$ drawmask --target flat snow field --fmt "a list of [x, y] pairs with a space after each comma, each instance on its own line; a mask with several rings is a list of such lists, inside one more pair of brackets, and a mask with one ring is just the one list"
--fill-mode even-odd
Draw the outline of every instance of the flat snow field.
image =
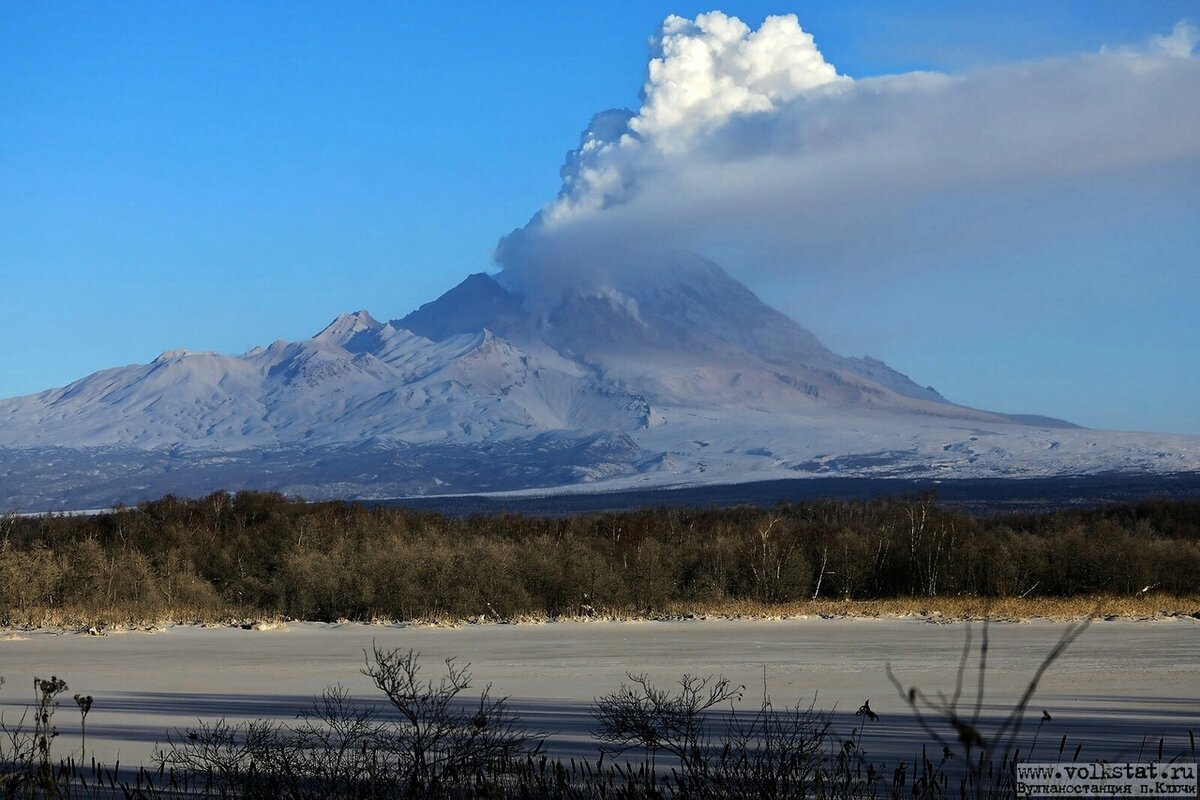
[[[889, 663], [904, 685], [951, 694], [968, 626], [977, 646], [982, 625], [936, 624], [920, 619], [805, 619], [776, 621], [695, 620], [672, 622], [602, 622], [467, 626], [452, 628], [294, 623], [268, 631], [180, 626], [157, 633], [131, 632], [100, 637], [44, 631], [0, 631], [0, 708], [10, 725], [32, 695], [32, 677], [62, 676], [71, 687], [57, 717], [60, 756], [78, 747], [78, 716], [69, 696], [76, 691], [96, 697], [87, 727], [88, 749], [103, 761], [148, 762], [157, 741], [200, 718], [291, 720], [325, 685], [341, 683], [358, 699], [375, 700], [375, 691], [358, 671], [371, 644], [421, 651], [426, 675], [436, 679], [447, 656], [470, 663], [476, 690], [491, 682], [493, 693], [506, 696], [531, 727], [548, 734], [550, 751], [562, 755], [594, 755], [588, 711], [594, 697], [619, 688], [626, 672], [643, 672], [664, 685], [686, 673], [724, 675], [747, 687], [747, 703], [757, 703], [765, 684], [776, 706], [810, 702], [835, 713], [835, 730], [844, 735], [862, 722], [852, 714], [866, 699], [881, 718], [868, 726], [862, 745], [873, 757], [913, 756], [923, 737], [884, 670]], [[1028, 710], [1026, 732], [1032, 734], [1046, 709], [1052, 717], [1039, 734], [1039, 749], [1056, 752], [1062, 735], [1068, 735], [1067, 758], [1082, 743], [1081, 759], [1119, 757], [1130, 761], [1154, 756], [1162, 735], [1166, 756], [1189, 752], [1188, 729], [1200, 734], [1200, 619], [1095, 622], [1046, 674]], [[1060, 622], [993, 622], [983, 712], [985, 734], [1017, 699], [1066, 626]], [[976, 687], [977, 649], [965, 675], [964, 704], [971, 705]]]

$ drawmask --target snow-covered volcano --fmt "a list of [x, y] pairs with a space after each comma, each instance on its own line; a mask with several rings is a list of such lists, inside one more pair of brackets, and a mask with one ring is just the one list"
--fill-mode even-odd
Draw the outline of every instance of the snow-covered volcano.
[[675, 256], [653, 269], [623, 269], [550, 296], [531, 297], [505, 275], [477, 274], [404, 318], [381, 324], [365, 311], [342, 315], [311, 339], [256, 348], [241, 356], [169, 350], [150, 363], [104, 370], [60, 389], [0, 402], [0, 507], [67, 507], [131, 501], [168, 492], [195, 494], [221, 488], [271, 488], [317, 496], [381, 497], [434, 492], [503, 490], [567, 485], [640, 486], [829, 474], [974, 476], [1200, 470], [1200, 439], [1189, 437], [1090, 431], [1048, 418], [993, 413], [959, 406], [874, 359], [840, 357], [710, 262], [694, 256]]

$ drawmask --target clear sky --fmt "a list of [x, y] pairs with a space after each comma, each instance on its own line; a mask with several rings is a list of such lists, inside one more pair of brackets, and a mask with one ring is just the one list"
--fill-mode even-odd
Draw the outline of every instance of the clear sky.
[[[650, 37], [669, 13], [688, 16], [717, 7], [757, 27], [768, 14], [793, 13], [837, 72], [860, 79], [925, 69], [963, 75], [1012, 63], [1139, 45], [1200, 14], [1195, 2], [1031, 2], [1001, 3], [562, 3], [126, 3], [117, 5], [6, 3], [0, 9], [0, 397], [30, 393], [179, 347], [237, 353], [261, 343], [310, 336], [340, 312], [367, 308], [380, 319], [399, 317], [473, 273], [490, 268], [497, 239], [526, 221], [558, 192], [563, 156], [597, 110], [638, 105]], [[961, 403], [1000, 411], [1045, 413], [1096, 427], [1200, 433], [1200, 166], [1187, 159], [1159, 166], [1148, 189], [1128, 195], [1128, 183], [1146, 175], [1102, 174], [1064, 194], [1065, 223], [1052, 214], [1018, 243], [984, 230], [966, 233], [972, 245], [941, 252], [947, 271], [921, 253], [874, 253], [879, 269], [759, 271], [731, 259], [730, 270], [841, 353], [874, 355]], [[959, 214], [964, 203], [979, 205], [977, 219], [998, 218], [1063, 188], [1022, 185], [984, 197], [950, 198], [929, 213]]]

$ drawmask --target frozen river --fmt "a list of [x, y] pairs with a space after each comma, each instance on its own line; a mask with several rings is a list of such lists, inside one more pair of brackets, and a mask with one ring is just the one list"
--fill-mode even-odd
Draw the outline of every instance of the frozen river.
[[[492, 683], [493, 694], [506, 695], [529, 725], [548, 734], [552, 752], [593, 755], [588, 710], [594, 697], [618, 688], [627, 672], [643, 673], [666, 685], [684, 673], [724, 675], [745, 686], [753, 703], [761, 696], [764, 674], [775, 706], [815, 700], [819, 708], [836, 711], [837, 726], [857, 726], [853, 713], [866, 699], [881, 718], [868, 728], [864, 744], [873, 755], [912, 755], [917, 732], [908, 710], [884, 672], [889, 663], [904, 685], [951, 693], [967, 626], [919, 620], [810, 619], [777, 621], [592, 622], [533, 625], [473, 625], [450, 629], [304, 623], [269, 631], [182, 626], [158, 633], [131, 632], [100, 637], [48, 632], [0, 632], [0, 674], [8, 680], [0, 692], [5, 721], [13, 721], [32, 694], [32, 677], [60, 676], [71, 686], [58, 717], [60, 755], [77, 746], [78, 721], [70, 693], [93, 694], [96, 703], [88, 721], [88, 746], [100, 760], [148, 761], [156, 741], [201, 717], [290, 719], [327, 685], [341, 683], [363, 700], [374, 700], [373, 688], [358, 671], [371, 644], [421, 651], [428, 676], [436, 679], [446, 656], [470, 663], [476, 689]], [[1044, 709], [1053, 717], [1040, 735], [1056, 747], [1062, 735], [1083, 746], [1082, 759], [1121, 756], [1135, 761], [1145, 736], [1148, 758], [1163, 735], [1168, 755], [1188, 750], [1188, 729], [1200, 733], [1200, 619], [1095, 622], [1046, 674], [1028, 712], [1032, 730]], [[992, 719], [1014, 703], [1066, 625], [1037, 621], [992, 624], [984, 716]], [[973, 699], [975, 676], [973, 660], [965, 693]]]

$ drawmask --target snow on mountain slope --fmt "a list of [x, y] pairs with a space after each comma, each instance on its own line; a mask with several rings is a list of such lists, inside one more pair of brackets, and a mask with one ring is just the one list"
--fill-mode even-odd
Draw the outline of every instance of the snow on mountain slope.
[[[827, 349], [812, 333], [765, 303], [711, 261], [692, 254], [674, 253], [658, 256], [652, 265], [627, 265], [592, 283], [588, 290], [566, 295], [547, 313], [543, 336], [557, 345], [578, 352], [628, 360], [631, 355], [644, 362], [659, 364], [664, 360], [712, 365], [730, 362], [740, 364], [749, 358], [787, 371], [800, 366], [832, 370], [871, 382], [871, 390], [880, 386], [905, 397], [941, 402], [945, 400], [932, 388], [920, 386], [878, 360], [840, 357]], [[503, 272], [498, 276], [502, 284], [507, 279]]]
[[580, 371], [534, 358], [488, 332], [457, 336], [437, 343], [375, 323], [363, 313], [339, 318], [313, 339], [295, 343], [278, 342], [237, 357], [173, 350], [150, 363], [102, 371], [61, 389], [0, 402], [0, 447], [129, 445], [146, 448], [181, 445], [210, 450], [235, 450], [291, 444], [321, 444], [389, 440], [409, 442], [455, 441], [468, 442], [532, 435], [550, 430], [595, 426], [623, 431], [645, 425], [649, 413], [644, 398], [609, 387], [594, 389]]
[[62, 507], [139, 499], [169, 491], [194, 494], [219, 488], [268, 488], [324, 496], [376, 497], [428, 492], [500, 490], [599, 482], [606, 486], [638, 486], [832, 474], [958, 476], [1067, 474], [1117, 470], [1159, 472], [1200, 470], [1200, 438], [1089, 431], [1050, 418], [999, 414], [958, 406], [873, 358], [846, 358], [829, 351], [809, 331], [770, 307], [712, 263], [692, 256], [672, 256], [658, 269], [623, 268], [550, 296], [530, 297], [510, 276], [478, 274], [402, 319], [381, 323], [365, 311], [340, 316], [310, 340], [274, 343], [239, 356], [168, 351], [149, 364], [106, 369], [62, 388], [0, 402], [0, 505], [45, 504]]
[[255, 421], [262, 421], [266, 415], [257, 367], [249, 360], [233, 359], [212, 353], [164, 352], [151, 363], [104, 370], [64, 387], [21, 398], [0, 402], [0, 446], [129, 444], [140, 447], [155, 447], [216, 436], [221, 439], [255, 435]]

